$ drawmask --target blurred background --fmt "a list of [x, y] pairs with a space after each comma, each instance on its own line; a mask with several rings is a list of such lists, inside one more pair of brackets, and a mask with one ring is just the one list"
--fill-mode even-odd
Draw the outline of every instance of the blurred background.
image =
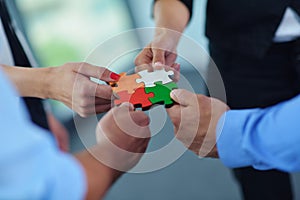
[[[85, 61], [90, 52], [98, 45], [115, 35], [134, 28], [153, 27], [152, 12], [152, 0], [45, 0], [41, 1], [35, 0], [15, 0], [20, 11], [20, 16], [30, 44], [41, 67], [50, 66], [58, 66], [68, 62], [78, 62]], [[182, 157], [168, 167], [154, 172], [139, 174], [126, 174], [112, 187], [105, 199], [109, 200], [114, 199], [128, 200], [137, 199], [151, 200], [156, 199], [227, 199], [232, 200], [241, 199], [240, 189], [236, 183], [230, 171], [222, 165], [220, 161], [211, 159], [200, 159], [191, 153], [187, 151]], [[185, 34], [205, 49], [207, 49], [207, 40], [204, 36], [204, 17], [206, 1], [195, 1], [194, 10], [194, 15]], [[78, 136], [74, 123], [72, 111], [62, 104], [56, 101], [50, 101], [53, 112], [66, 126], [70, 132], [71, 146], [72, 153], [84, 148]], [[147, 113], [151, 116], [164, 116], [166, 121], [162, 127], [156, 130], [157, 134], [150, 143], [149, 149], [155, 149], [170, 141], [173, 137], [172, 125], [161, 107], [157, 107]], [[185, 59], [179, 58], [178, 62], [182, 64], [182, 73], [189, 81], [194, 90], [199, 93], [205, 93], [204, 84], [197, 71]], [[81, 124], [82, 129], [90, 140], [94, 140], [94, 135], [95, 126], [85, 119], [75, 116], [76, 121]], [[117, 66], [122, 66], [122, 72], [134, 67], [133, 58], [139, 52], [134, 52], [134, 55], [128, 55], [130, 59], [120, 59]], [[293, 174], [295, 197], [300, 200], [300, 174]], [[129, 44], [143, 42], [141, 38], [137, 35], [118, 44], [120, 48]], [[205, 60], [199, 61], [203, 67], [201, 70], [205, 71]], [[108, 53], [115, 49], [107, 49]], [[154, 123], [152, 129], [157, 128]]]

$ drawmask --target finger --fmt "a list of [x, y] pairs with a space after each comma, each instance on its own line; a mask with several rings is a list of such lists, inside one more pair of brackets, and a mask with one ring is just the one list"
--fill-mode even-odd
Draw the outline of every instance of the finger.
[[111, 104], [102, 104], [100, 105], [93, 105], [86, 107], [80, 107], [78, 111], [78, 113], [80, 116], [85, 118], [86, 117], [97, 114], [105, 112], [111, 109]]
[[176, 125], [180, 124], [181, 112], [181, 111], [183, 108], [183, 107], [177, 104], [175, 105], [174, 105], [171, 107], [166, 109], [169, 116], [173, 124]]
[[117, 81], [120, 77], [121, 76], [111, 71], [106, 68], [92, 65], [87, 63], [83, 63], [80, 67], [78, 71], [78, 73], [80, 73], [86, 76], [92, 77], [95, 78], [108, 82], [113, 81]]
[[118, 106], [113, 108], [112, 110], [112, 114], [115, 116], [115, 120], [118, 121], [122, 122], [127, 120], [130, 115], [128, 114], [132, 111], [134, 111], [134, 107], [131, 103], [127, 102], [126, 102], [122, 103], [122, 104]]
[[175, 63], [171, 66], [172, 70], [173, 68], [174, 74], [173, 80], [176, 82], [178, 82], [180, 78], [180, 64], [176, 63]]
[[99, 84], [92, 81], [88, 78], [83, 75], [79, 75], [81, 76], [77, 76], [74, 87], [73, 88], [73, 93], [81, 99], [84, 98], [88, 98], [93, 99], [91, 98], [97, 97], [108, 100], [111, 100], [113, 95], [111, 86], [107, 85]]
[[132, 111], [134, 111], [134, 107], [131, 103], [127, 102], [122, 103], [119, 107], [116, 107], [117, 112]]
[[183, 89], [174, 89], [176, 90], [172, 90], [170, 94], [171, 97], [174, 101], [183, 106], [187, 106], [192, 105], [196, 103], [197, 98], [196, 94], [193, 93]]
[[[135, 124], [133, 131], [135, 132], [133, 135], [134, 137], [147, 139], [148, 140], [150, 139], [151, 135], [149, 128], [150, 120], [149, 118], [144, 112], [140, 111], [134, 111], [130, 113], [130, 116], [132, 120]], [[147, 143], [144, 143], [146, 141], [142, 140], [143, 142], [147, 147]]]
[[111, 100], [113, 98], [113, 94], [111, 86], [107, 85], [98, 84], [92, 83], [96, 85], [93, 87], [96, 87], [95, 92], [95, 97], [102, 98], [102, 99]]
[[111, 104], [103, 104], [99, 105], [96, 105], [95, 108], [95, 112], [98, 114], [109, 111], [111, 108]]
[[152, 48], [153, 56], [153, 57], [152, 63], [155, 64], [153, 63], [158, 63], [165, 64], [165, 51], [161, 49], [156, 49]]
[[172, 52], [170, 52], [166, 57], [165, 63], [166, 62], [165, 64], [169, 66], [172, 66], [174, 63], [177, 57], [177, 54]]
[[88, 107], [92, 105], [96, 105], [109, 104], [113, 101], [111, 100], [105, 99], [93, 96], [89, 96], [91, 97], [86, 97], [85, 101], [87, 102], [85, 104], [88, 106], [81, 106], [84, 107]]
[[167, 71], [171, 70], [172, 71], [174, 72], [173, 78], [172, 76], [173, 81], [178, 82], [180, 78], [180, 64], [176, 63], [174, 63], [171, 67], [167, 65], [162, 65], [164, 64], [158, 62], [156, 63], [155, 63], [153, 68], [155, 69], [153, 70], [158, 70], [165, 69]]
[[152, 62], [152, 59], [153, 57], [150, 45], [147, 45], [137, 56], [135, 59], [135, 62], [134, 62], [136, 66], [142, 65], [144, 64], [148, 64]]
[[91, 107], [95, 107], [97, 105], [106, 105], [111, 104], [111, 101], [109, 100], [104, 99], [100, 98], [90, 97], [82, 97], [81, 99], [77, 98], [79, 99], [75, 102], [74, 100], [73, 103], [74, 104], [78, 106], [76, 107], [79, 107], [83, 109]]
[[171, 67], [176, 71], [180, 72], [180, 64], [178, 63], [174, 63]]
[[153, 71], [153, 67], [149, 64], [143, 64], [135, 67], [135, 72], [137, 73], [141, 71], [146, 70], [149, 72]]
[[167, 71], [171, 70], [175, 72], [176, 71], [180, 71], [180, 64], [178, 63], [173, 63], [173, 64], [169, 66], [170, 65], [165, 65], [159, 62], [155, 62], [157, 63], [154, 63], [153, 67], [155, 70], [166, 69], [166, 71]]
[[152, 55], [149, 57], [148, 55], [140, 54], [137, 58], [136, 56], [135, 62], [134, 62], [136, 66], [140, 66], [140, 65], [152, 63]]
[[123, 103], [120, 107], [116, 108], [113, 109], [113, 112], [114, 118], [119, 128], [120, 129], [125, 133], [137, 138], [147, 138], [150, 136], [149, 127], [148, 125], [150, 120], [149, 119], [147, 115], [145, 115], [145, 113], [141, 111], [134, 111], [134, 106], [131, 104], [127, 103]]
[[160, 70], [165, 69], [167, 72], [170, 68], [170, 67], [165, 65], [160, 62], [156, 62], [155, 64], [154, 62], [153, 69], [156, 70]]
[[111, 100], [109, 100], [97, 97], [95, 98], [96, 97], [91, 97], [95, 99], [92, 100], [94, 100], [94, 104], [96, 105], [111, 104]]
[[143, 112], [141, 111], [134, 111], [136, 112], [131, 112], [131, 117], [134, 122], [138, 125], [144, 127], [149, 125], [150, 121], [149, 117]]

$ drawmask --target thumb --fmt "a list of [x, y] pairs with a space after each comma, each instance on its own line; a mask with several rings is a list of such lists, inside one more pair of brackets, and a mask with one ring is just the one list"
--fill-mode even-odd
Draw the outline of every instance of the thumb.
[[144, 127], [149, 125], [150, 121], [150, 119], [144, 112], [140, 111], [134, 111], [136, 112], [132, 112], [131, 115], [132, 120], [139, 126]]
[[[134, 111], [134, 106], [130, 103], [127, 102], [123, 103], [117, 108], [119, 113], [117, 114], [121, 116], [123, 114], [127, 112], [129, 112], [131, 118], [136, 125], [144, 127], [144, 126], [148, 126], [150, 122], [150, 119], [144, 112], [140, 111]], [[125, 117], [127, 116], [123, 116], [121, 117]]]
[[122, 103], [120, 106], [119, 106], [114, 109], [119, 110], [117, 111], [121, 113], [119, 114], [127, 112], [131, 112], [134, 111], [134, 107], [131, 103], [127, 102]]
[[164, 65], [165, 63], [165, 51], [161, 49], [154, 49], [152, 50], [153, 52], [153, 61], [152, 59], [153, 64], [158, 63], [160, 63]]
[[81, 65], [78, 71], [78, 73], [82, 74], [83, 75], [99, 79], [103, 81], [109, 82], [112, 81], [118, 81], [120, 77], [121, 76], [111, 71], [104, 67], [102, 67], [91, 65], [87, 63], [83, 63], [85, 64]]
[[183, 89], [174, 89], [176, 90], [172, 90], [170, 94], [171, 98], [177, 103], [183, 106], [187, 106], [192, 105], [196, 102], [197, 98], [197, 95], [193, 93]]
[[138, 138], [149, 138], [150, 136], [149, 126], [150, 120], [149, 118], [144, 112], [140, 111], [134, 111], [134, 108], [132, 104], [126, 103], [124, 103], [119, 106], [120, 107], [114, 108], [113, 118], [118, 128], [123, 132], [131, 136]]

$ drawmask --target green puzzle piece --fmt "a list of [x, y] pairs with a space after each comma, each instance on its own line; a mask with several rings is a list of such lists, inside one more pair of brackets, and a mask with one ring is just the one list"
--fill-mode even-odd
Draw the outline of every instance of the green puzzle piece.
[[145, 90], [146, 93], [154, 93], [154, 97], [149, 98], [150, 102], [153, 104], [162, 103], [166, 105], [167, 106], [169, 106], [173, 104], [173, 101], [170, 96], [170, 92], [174, 89], [178, 88], [176, 84], [177, 83], [171, 82], [166, 84], [162, 84], [162, 82], [155, 82], [156, 87], [146, 87]]

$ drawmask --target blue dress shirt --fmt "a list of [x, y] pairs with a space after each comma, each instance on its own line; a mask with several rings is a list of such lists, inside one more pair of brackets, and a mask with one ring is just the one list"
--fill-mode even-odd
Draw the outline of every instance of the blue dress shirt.
[[83, 199], [86, 191], [86, 185], [85, 176], [80, 164], [71, 156], [58, 150], [56, 143], [49, 133], [31, 123], [22, 101], [18, 96], [14, 89], [10, 84], [8, 80], [1, 71], [0, 67], [0, 134], [1, 151], [0, 152], [0, 199], [78, 199]]
[[283, 102], [274, 106], [263, 109], [232, 110], [225, 113], [219, 121], [217, 131], [217, 145], [220, 158], [226, 166], [234, 168], [237, 167], [249, 166], [251, 165], [257, 169], [263, 170], [270, 169], [277, 169], [289, 172], [300, 171], [300, 94], [294, 98], [288, 101]]

